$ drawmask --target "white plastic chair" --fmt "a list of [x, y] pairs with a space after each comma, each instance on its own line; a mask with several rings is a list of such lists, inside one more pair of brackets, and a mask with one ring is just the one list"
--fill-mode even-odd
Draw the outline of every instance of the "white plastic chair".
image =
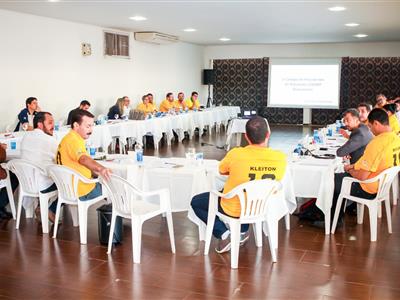
[[52, 165], [47, 168], [47, 172], [56, 184], [58, 191], [58, 199], [53, 237], [56, 238], [61, 208], [62, 204], [77, 206], [78, 210], [78, 216], [80, 236], [80, 244], [87, 244], [87, 226], [88, 208], [94, 204], [105, 199], [104, 189], [102, 195], [91, 200], [85, 201], [79, 200], [78, 191], [78, 182], [80, 181], [84, 183], [96, 183], [100, 181], [97, 179], [89, 179], [76, 172], [76, 171], [68, 167], [60, 165]]
[[16, 218], [16, 210], [15, 205], [14, 194], [12, 190], [11, 182], [10, 177], [10, 173], [8, 168], [7, 163], [1, 163], [1, 167], [6, 171], [7, 176], [8, 177], [0, 181], [0, 189], [5, 187], [6, 188], [9, 201], [10, 208], [13, 216], [14, 221]]
[[[262, 224], [266, 219], [266, 204], [270, 196], [279, 191], [282, 187], [281, 183], [277, 181], [268, 179], [262, 180], [255, 180], [244, 183], [238, 186], [226, 194], [222, 194], [215, 190], [211, 191], [210, 195], [208, 217], [204, 255], [208, 255], [215, 218], [217, 216], [223, 221], [229, 224], [231, 240], [231, 268], [236, 269], [238, 266], [241, 224], [253, 224], [253, 228], [257, 247], [262, 247]], [[236, 196], [239, 198], [241, 207], [241, 214], [239, 218], [233, 218], [218, 212], [218, 197], [230, 199]], [[275, 246], [272, 245], [272, 239], [270, 234], [268, 238], [272, 259], [276, 263], [276, 253]]]
[[[173, 228], [173, 224], [170, 201], [169, 189], [164, 189], [148, 192], [144, 192], [137, 189], [134, 186], [124, 179], [116, 175], [112, 174], [109, 181], [102, 180], [103, 186], [105, 186], [112, 202], [112, 216], [107, 253], [110, 254], [111, 252], [113, 236], [117, 216], [131, 219], [132, 225], [132, 243], [133, 259], [134, 263], [140, 263], [141, 253], [141, 244], [142, 226], [145, 221], [161, 214], [166, 214], [172, 253], [175, 253], [175, 244]], [[151, 196], [159, 196], [159, 204], [154, 204], [146, 201], [146, 198]]]
[[[22, 204], [24, 196], [30, 197], [39, 198], [42, 223], [42, 229], [43, 233], [49, 233], [48, 218], [48, 204], [50, 199], [57, 197], [57, 191], [46, 193], [41, 193], [37, 181], [38, 175], [47, 176], [47, 172], [39, 166], [33, 163], [26, 160], [20, 159], [12, 159], [7, 164], [7, 169], [15, 174], [18, 179], [19, 183], [19, 196], [16, 219], [16, 229], [19, 229], [22, 208]], [[9, 194], [10, 206], [12, 201]]]
[[[385, 203], [388, 231], [391, 235], [392, 231], [391, 209], [390, 204], [390, 188], [394, 179], [398, 174], [400, 170], [400, 166], [392, 167], [384, 171], [375, 177], [364, 181], [361, 181], [351, 177], [345, 177], [343, 180], [341, 191], [337, 202], [331, 231], [334, 235], [341, 207], [344, 198], [352, 201], [357, 202], [357, 223], [362, 225], [363, 221], [364, 205], [368, 206], [369, 212], [371, 241], [377, 241], [377, 223], [379, 207], [382, 202], [386, 202]], [[379, 185], [377, 194], [375, 198], [370, 200], [353, 196], [350, 194], [352, 183], [371, 183], [379, 181]]]

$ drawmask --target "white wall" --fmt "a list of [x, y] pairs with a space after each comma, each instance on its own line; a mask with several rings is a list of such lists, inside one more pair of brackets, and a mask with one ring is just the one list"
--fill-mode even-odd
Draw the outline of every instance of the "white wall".
[[[113, 105], [118, 97], [128, 95], [135, 105], [144, 93], [152, 92], [155, 96], [156, 102], [160, 102], [167, 92], [185, 91], [187, 97], [194, 90], [199, 91], [202, 102], [206, 101], [207, 96], [201, 83], [201, 72], [204, 60], [203, 53], [205, 47], [184, 43], [180, 43], [160, 46], [138, 42], [131, 38], [131, 60], [110, 58], [106, 58], [102, 55], [103, 45], [103, 28], [3, 10], [0, 10], [0, 116], [0, 129], [16, 120], [16, 115], [25, 105], [25, 99], [30, 96], [36, 96], [42, 109], [53, 113], [56, 119], [65, 118], [69, 110], [75, 108], [82, 99], [88, 99], [92, 104], [91, 111], [97, 114], [107, 112], [108, 108]], [[86, 57], [81, 55], [81, 42], [91, 43], [93, 55]]]
[[204, 56], [205, 60], [203, 64], [207, 65], [211, 59], [226, 59], [249, 58], [278, 57], [317, 57], [344, 57], [348, 56], [353, 57], [396, 57], [400, 56], [400, 42], [390, 42], [360, 43], [330, 43], [290, 44], [251, 45], [236, 45], [206, 46]]

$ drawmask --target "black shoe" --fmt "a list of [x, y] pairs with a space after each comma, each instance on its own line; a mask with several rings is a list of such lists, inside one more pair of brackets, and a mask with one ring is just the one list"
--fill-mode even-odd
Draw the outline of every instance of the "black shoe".
[[[325, 229], [325, 222], [323, 221], [315, 221], [311, 223], [311, 226], [322, 229]], [[343, 221], [341, 218], [337, 223], [336, 228], [339, 228], [343, 226]]]
[[13, 215], [9, 212], [3, 207], [4, 208], [0, 208], [0, 218], [3, 219], [12, 219], [13, 217]]

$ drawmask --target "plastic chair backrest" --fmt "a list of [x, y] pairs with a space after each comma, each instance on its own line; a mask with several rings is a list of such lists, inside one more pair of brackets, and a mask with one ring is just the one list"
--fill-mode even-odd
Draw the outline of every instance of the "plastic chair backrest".
[[58, 192], [60, 197], [61, 197], [65, 200], [70, 201], [77, 201], [79, 197], [77, 192], [78, 188], [77, 189], [79, 180], [82, 176], [74, 170], [68, 167], [60, 165], [52, 165], [47, 167], [48, 174], [53, 180], [57, 187]]
[[108, 195], [112, 201], [113, 209], [120, 213], [125, 214], [131, 214], [132, 206], [131, 207], [132, 202], [138, 200], [141, 191], [140, 191], [127, 181], [119, 176], [112, 174], [110, 176], [110, 180], [106, 181], [101, 179], [103, 185], [108, 191]]
[[37, 179], [39, 174], [46, 174], [46, 172], [39, 166], [33, 163], [26, 160], [20, 159], [12, 159], [7, 164], [7, 168], [17, 176], [21, 189], [26, 193], [37, 195], [39, 194], [39, 188], [37, 183]]
[[377, 196], [378, 199], [383, 197], [387, 197], [388, 194], [389, 196], [390, 188], [395, 177], [396, 176], [397, 176], [400, 171], [400, 166], [395, 166], [390, 168], [389, 168], [384, 171], [380, 174], [378, 176], [380, 177], [379, 182], [379, 186]]
[[260, 216], [264, 216], [266, 213], [266, 204], [270, 196], [278, 192], [283, 187], [279, 181], [268, 179], [262, 180], [253, 180], [242, 184], [238, 186], [229, 192], [226, 196], [230, 198], [238, 196], [241, 206], [241, 214], [240, 218], [256, 218]]

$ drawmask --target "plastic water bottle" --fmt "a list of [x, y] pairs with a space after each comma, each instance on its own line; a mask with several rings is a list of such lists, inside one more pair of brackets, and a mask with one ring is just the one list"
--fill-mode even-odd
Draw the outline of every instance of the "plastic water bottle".
[[302, 149], [302, 145], [300, 143], [298, 144], [297, 145], [295, 149], [294, 148], [294, 153], [298, 154], [299, 156], [300, 154]]
[[341, 124], [341, 120], [336, 120], [336, 131], [338, 134], [340, 130], [342, 125]]
[[141, 144], [140, 143], [136, 143], [135, 147], [136, 157], [137, 162], [143, 162], [143, 148]]
[[320, 143], [319, 133], [318, 130], [315, 129], [313, 133], [313, 142], [316, 144]]

